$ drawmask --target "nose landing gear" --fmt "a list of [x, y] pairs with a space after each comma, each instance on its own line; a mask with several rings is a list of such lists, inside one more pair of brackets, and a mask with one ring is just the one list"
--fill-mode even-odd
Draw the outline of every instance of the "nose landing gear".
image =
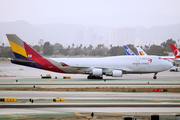
[[157, 73], [155, 73], [153, 79], [157, 79], [157, 75], [156, 77]]

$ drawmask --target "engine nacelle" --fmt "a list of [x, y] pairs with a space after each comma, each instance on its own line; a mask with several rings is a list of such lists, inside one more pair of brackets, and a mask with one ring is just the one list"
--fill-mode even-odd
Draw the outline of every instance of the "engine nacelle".
[[114, 70], [111, 72], [106, 74], [107, 76], [118, 77], [122, 77], [123, 73], [121, 70]]
[[94, 76], [102, 76], [102, 69], [93, 69], [91, 74]]

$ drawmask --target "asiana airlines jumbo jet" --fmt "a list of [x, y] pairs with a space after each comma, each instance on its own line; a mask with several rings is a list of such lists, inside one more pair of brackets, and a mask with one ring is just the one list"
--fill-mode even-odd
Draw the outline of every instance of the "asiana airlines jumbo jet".
[[172, 64], [169, 62], [164, 60], [157, 56], [115, 56], [111, 57], [95, 58], [44, 58], [28, 45], [17, 36], [14, 34], [6, 34], [10, 44], [13, 52], [15, 56], [15, 58], [11, 59], [11, 63], [32, 67], [47, 70], [55, 72], [71, 74], [88, 74], [87, 80], [88, 79], [102, 79], [103, 75], [115, 77], [122, 77], [124, 73], [125, 74], [137, 74], [154, 73], [154, 77], [152, 78], [157, 79], [156, 74], [159, 72], [167, 70], [171, 68]]

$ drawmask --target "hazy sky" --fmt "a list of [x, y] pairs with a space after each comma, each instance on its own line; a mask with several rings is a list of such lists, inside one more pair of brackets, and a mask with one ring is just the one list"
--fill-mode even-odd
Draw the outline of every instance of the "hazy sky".
[[148, 27], [157, 26], [161, 26], [175, 24], [180, 24], [180, 0], [0, 0], [0, 22], [7, 22], [19, 20], [24, 20], [32, 24], [60, 23], [75, 23], [87, 25], [88, 24], [99, 25], [119, 27], [120, 26], [125, 26], [129, 27], [140, 26]]

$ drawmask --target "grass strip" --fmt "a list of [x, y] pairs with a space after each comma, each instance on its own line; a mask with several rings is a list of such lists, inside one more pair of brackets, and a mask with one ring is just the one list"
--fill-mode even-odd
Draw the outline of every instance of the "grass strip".
[[127, 87], [129, 88], [121, 87], [95, 87], [79, 88], [36, 88], [38, 87], [34, 88], [26, 88], [20, 87], [22, 88], [18, 87], [20, 88], [6, 87], [8, 88], [0, 88], [0, 91], [4, 91], [5, 90], [12, 91], [10, 90], [15, 91], [82, 91], [80, 92], [85, 91], [92, 92], [90, 91], [99, 92], [153, 92], [153, 89], [165, 89], [168, 91], [166, 92], [173, 93], [180, 93], [180, 88], [135, 88]]

